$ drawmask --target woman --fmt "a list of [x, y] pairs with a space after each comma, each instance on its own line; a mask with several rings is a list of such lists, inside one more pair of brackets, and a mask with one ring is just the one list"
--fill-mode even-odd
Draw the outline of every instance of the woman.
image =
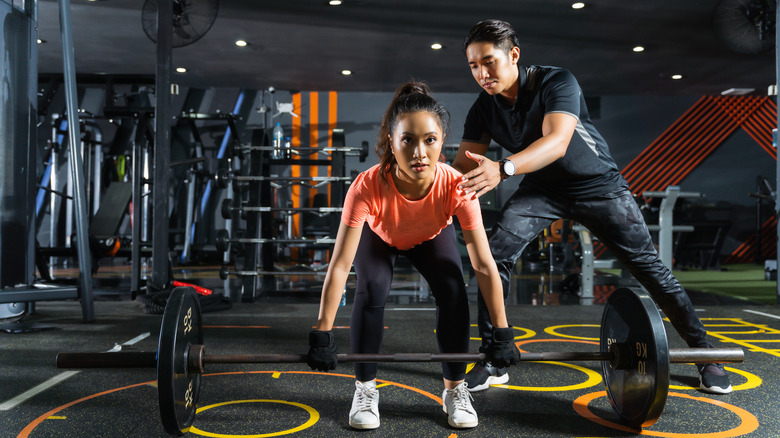
[[[469, 309], [452, 216], [458, 216], [472, 265], [495, 326], [493, 334], [496, 346], [485, 354], [506, 365], [516, 362], [519, 354], [513, 342], [513, 330], [507, 323], [499, 274], [489, 248], [477, 199], [456, 189], [462, 175], [439, 160], [449, 120], [449, 113], [432, 95], [426, 84], [411, 82], [400, 86], [383, 119], [376, 148], [381, 162], [359, 175], [351, 185], [346, 196], [340, 225], [322, 291], [322, 297], [316, 329], [310, 333], [308, 362], [312, 369], [327, 371], [335, 368], [337, 360], [332, 328], [345, 284], [354, 261], [357, 283], [351, 320], [350, 339], [352, 353], [378, 353], [383, 333], [383, 311], [390, 289], [394, 264], [399, 255], [405, 255], [429, 284], [437, 306], [436, 336], [441, 353], [466, 353], [469, 346]], [[442, 363], [444, 384], [443, 407], [451, 427], [468, 428], [477, 426], [478, 420], [464, 383], [466, 363]], [[376, 387], [377, 363], [355, 363], [356, 390], [349, 418], [349, 425], [358, 429], [373, 429], [379, 427], [378, 394]]]

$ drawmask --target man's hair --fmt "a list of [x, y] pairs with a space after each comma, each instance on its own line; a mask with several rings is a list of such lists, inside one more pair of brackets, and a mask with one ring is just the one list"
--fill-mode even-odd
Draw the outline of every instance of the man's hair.
[[463, 44], [462, 48], [464, 55], [469, 45], [476, 42], [490, 42], [496, 47], [508, 53], [515, 46], [520, 47], [519, 40], [515, 31], [510, 24], [504, 21], [492, 19], [481, 21], [471, 28]]

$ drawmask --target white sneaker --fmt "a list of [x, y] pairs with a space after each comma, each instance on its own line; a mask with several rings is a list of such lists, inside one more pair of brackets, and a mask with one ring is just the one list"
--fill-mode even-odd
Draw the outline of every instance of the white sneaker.
[[467, 382], [462, 382], [453, 389], [445, 389], [442, 395], [443, 403], [443, 411], [448, 414], [448, 421], [449, 425], [455, 428], [472, 428], [478, 426], [478, 417], [471, 403], [472, 397], [467, 388]]
[[349, 416], [349, 425], [356, 429], [375, 429], [379, 427], [380, 423], [378, 408], [379, 395], [375, 381], [363, 382], [356, 381], [356, 390], [353, 399], [353, 401]]

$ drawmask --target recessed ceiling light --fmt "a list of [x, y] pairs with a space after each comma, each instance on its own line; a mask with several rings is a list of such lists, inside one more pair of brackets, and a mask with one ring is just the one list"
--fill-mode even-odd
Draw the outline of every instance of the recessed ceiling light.
[[328, 4], [332, 6], [338, 6], [342, 4], [342, 1], [340, 0], [329, 0]]
[[184, 73], [187, 72], [187, 69], [183, 67], [177, 67], [176, 70], [176, 72], [180, 73]]
[[235, 45], [240, 47], [244, 47], [248, 45], [248, 43], [244, 40], [240, 40], [240, 39], [235, 41]]
[[352, 71], [347, 69], [345, 69], [341, 71], [342, 76], [343, 75], [348, 76], [352, 74]]
[[632, 49], [633, 51], [634, 52], [642, 52], [646, 49], [642, 46], [636, 46]]
[[576, 2], [571, 5], [571, 7], [574, 9], [581, 9], [585, 7], [585, 3], [581, 2]]
[[682, 79], [683, 77], [683, 75], [679, 74], [675, 74], [671, 76], [671, 79], [676, 80]]
[[435, 50], [439, 50], [443, 48], [442, 44], [438, 43], [435, 43], [431, 44], [431, 49]]

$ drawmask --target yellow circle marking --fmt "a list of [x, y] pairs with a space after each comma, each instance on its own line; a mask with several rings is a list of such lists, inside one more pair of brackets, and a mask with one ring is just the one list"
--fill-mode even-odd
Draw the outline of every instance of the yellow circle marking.
[[606, 391], [602, 391], [582, 395], [573, 402], [573, 406], [576, 412], [583, 417], [591, 421], [604, 426], [636, 434], [651, 436], [679, 438], [695, 438], [699, 437], [716, 438], [725, 438], [741, 436], [748, 434], [754, 431], [759, 427], [759, 423], [756, 417], [749, 412], [743, 409], [720, 401], [702, 397], [697, 397], [686, 394], [673, 392], [669, 392], [668, 395], [709, 403], [731, 411], [741, 419], [740, 425], [730, 430], [719, 432], [710, 432], [698, 434], [690, 433], [680, 433], [653, 431], [645, 429], [635, 429], [609, 421], [595, 415], [588, 407], [589, 403], [593, 400], [597, 398], [606, 396]]
[[[156, 386], [156, 381], [148, 381], [121, 387], [115, 388], [83, 397], [52, 409], [30, 422], [20, 433], [16, 438], [28, 438], [31, 432], [44, 421], [48, 418], [68, 408], [83, 402], [105, 395], [129, 389], [145, 386]], [[377, 382], [385, 383], [415, 392], [432, 400], [440, 406], [443, 401], [440, 397], [418, 388], [403, 384], [385, 380], [377, 379]], [[331, 377], [342, 377], [354, 379], [355, 375], [307, 371], [286, 371], [282, 373], [293, 374], [306, 374], [321, 375]], [[234, 372], [213, 373], [203, 374], [203, 377], [212, 376], [239, 375], [252, 374], [271, 374], [276, 371], [238, 371]]]
[[499, 384], [501, 385], [490, 385], [493, 387], [516, 390], [527, 391], [544, 391], [548, 392], [553, 391], [568, 391], [581, 389], [591, 387], [598, 384], [603, 380], [600, 374], [592, 370], [573, 364], [561, 362], [550, 361], [546, 361], [542, 363], [560, 365], [584, 372], [588, 377], [587, 381], [577, 384], [569, 385], [565, 386], [547, 387], [519, 386]]
[[580, 336], [568, 335], [562, 334], [557, 332], [558, 329], [575, 327], [579, 328], [584, 327], [595, 327], [599, 329], [600, 325], [594, 324], [570, 324], [568, 325], [560, 325], [548, 327], [544, 329], [544, 332], [556, 337], [575, 339], [594, 341], [599, 341], [601, 338], [584, 337]]
[[[492, 385], [490, 386], [501, 388], [528, 391], [561, 391], [582, 389], [594, 386], [598, 384], [602, 381], [602, 376], [597, 372], [581, 366], [573, 364], [553, 361], [545, 361], [539, 363], [549, 363], [567, 367], [581, 371], [587, 375], [588, 379], [584, 382], [578, 384], [554, 387], [535, 387], [507, 385]], [[525, 344], [543, 342], [567, 342], [591, 344], [599, 345], [598, 343], [587, 340], [544, 339], [530, 339], [515, 343], [519, 347]], [[528, 351], [520, 349], [521, 354]]]
[[[519, 340], [523, 339], [530, 338], [536, 335], [536, 332], [530, 329], [519, 327], [513, 327], [513, 329], [521, 331], [525, 332], [524, 333], [524, 334], [517, 336], [514, 337], [515, 340]], [[480, 341], [483, 339], [480, 337], [470, 337], [470, 340], [475, 340]], [[478, 327], [478, 325], [476, 324], [471, 324], [471, 327]]]
[[201, 407], [196, 410], [196, 414], [208, 409], [232, 404], [245, 403], [275, 403], [291, 405], [301, 408], [308, 412], [310, 416], [308, 421], [297, 427], [282, 431], [264, 434], [242, 435], [236, 435], [220, 434], [203, 431], [193, 426], [188, 431], [203, 436], [223, 438], [258, 438], [280, 436], [295, 433], [308, 428], [315, 424], [320, 418], [319, 413], [314, 409], [309, 406], [300, 403], [278, 400], [234, 400]]
[[[763, 383], [762, 379], [756, 375], [745, 371], [729, 367], [724, 367], [724, 369], [730, 372], [741, 375], [746, 378], [746, 382], [740, 385], [734, 386], [731, 388], [735, 391], [751, 389], [755, 388], [759, 386]], [[685, 390], [700, 389], [697, 387], [678, 385], [670, 385], [669, 388], [672, 389]]]

